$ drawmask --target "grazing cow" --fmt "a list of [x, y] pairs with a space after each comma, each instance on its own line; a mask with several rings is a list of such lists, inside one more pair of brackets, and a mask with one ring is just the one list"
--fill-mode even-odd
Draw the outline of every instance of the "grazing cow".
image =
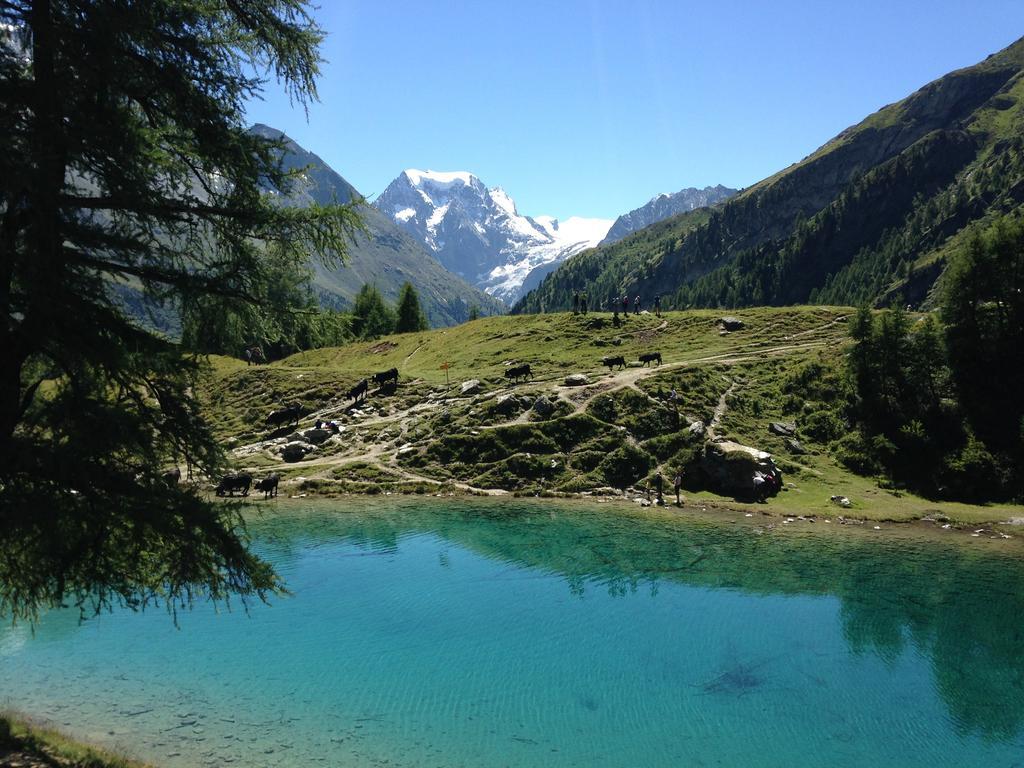
[[353, 406], [359, 402], [360, 398], [365, 399], [369, 386], [368, 380], [364, 378], [360, 381], [348, 391], [348, 397], [353, 398]]
[[251, 475], [244, 473], [234, 475], [229, 475], [222, 477], [215, 492], [218, 497], [226, 495], [234, 496], [236, 490], [240, 491], [242, 496], [247, 496], [252, 482]]
[[261, 364], [265, 364], [267, 361], [261, 346], [256, 345], [245, 349], [245, 355], [248, 365]]
[[297, 403], [293, 403], [281, 409], [273, 411], [267, 415], [265, 422], [267, 426], [271, 426], [292, 425], [297, 426], [302, 413], [301, 405]]
[[397, 368], [392, 368], [386, 371], [375, 373], [372, 377], [375, 384], [379, 385], [383, 385], [388, 382], [393, 380], [397, 384], [399, 377], [399, 373]]
[[532, 371], [529, 364], [521, 364], [523, 365], [514, 366], [507, 369], [504, 374], [506, 378], [517, 382], [519, 378], [528, 378], [532, 379]]
[[181, 476], [181, 471], [179, 467], [175, 467], [174, 469], [165, 471], [161, 475], [162, 480], [170, 487], [175, 487], [180, 482]]
[[257, 481], [254, 486], [255, 490], [264, 492], [264, 498], [276, 497], [278, 493], [279, 477], [276, 473], [274, 473], [261, 480]]
[[602, 364], [608, 367], [610, 372], [616, 365], [621, 369], [625, 368], [626, 362], [623, 356], [607, 356], [602, 359]]
[[662, 357], [660, 352], [654, 352], [650, 353], [644, 353], [639, 356], [639, 360], [645, 368], [651, 362], [656, 362], [659, 367], [662, 363]]

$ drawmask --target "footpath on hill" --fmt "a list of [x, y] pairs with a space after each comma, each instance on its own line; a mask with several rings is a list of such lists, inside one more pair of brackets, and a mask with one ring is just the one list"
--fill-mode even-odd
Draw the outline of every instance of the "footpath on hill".
[[[1024, 516], [1020, 509], [931, 503], [850, 473], [829, 452], [833, 434], [820, 426], [834, 419], [834, 405], [812, 385], [843, 370], [849, 308], [809, 307], [745, 310], [730, 317], [708, 311], [633, 316], [616, 326], [608, 315], [561, 314], [486, 318], [459, 326], [304, 353], [268, 366], [249, 366], [218, 359], [206, 399], [213, 419], [239, 470], [257, 478], [279, 475], [281, 493], [287, 496], [392, 493], [585, 496], [617, 496], [643, 500], [659, 472], [665, 480], [684, 468], [689, 499], [712, 503], [753, 501], [696, 482], [706, 444], [717, 439], [769, 455], [784, 477], [785, 487], [758, 510], [814, 517], [831, 514], [887, 520], [995, 521]], [[399, 384], [392, 392], [372, 384], [358, 403], [346, 394], [361, 379], [391, 367], [399, 370]], [[301, 406], [299, 424], [272, 430], [262, 423], [267, 413], [290, 402]], [[505, 374], [520, 364], [530, 363], [532, 376], [511, 380]], [[640, 364], [640, 354], [660, 353], [662, 363]], [[605, 366], [602, 359], [621, 356], [625, 365]], [[848, 500], [840, 508], [832, 497]]]

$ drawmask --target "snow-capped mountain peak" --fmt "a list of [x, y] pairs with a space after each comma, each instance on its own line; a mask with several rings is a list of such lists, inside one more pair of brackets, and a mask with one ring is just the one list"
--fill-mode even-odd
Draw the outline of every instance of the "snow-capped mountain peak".
[[445, 266], [491, 294], [510, 303], [520, 296], [524, 279], [538, 268], [551, 268], [575, 253], [597, 244], [607, 233], [612, 223], [608, 220], [571, 217], [563, 222], [547, 215], [534, 218], [520, 214], [512, 197], [500, 187], [488, 188], [477, 176], [465, 171], [445, 172], [408, 169], [392, 182], [374, 203], [377, 208], [424, 243]]

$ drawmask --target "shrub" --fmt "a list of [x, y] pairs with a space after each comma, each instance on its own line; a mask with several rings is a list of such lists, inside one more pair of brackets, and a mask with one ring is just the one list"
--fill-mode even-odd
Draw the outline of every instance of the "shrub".
[[627, 487], [646, 475], [654, 463], [653, 458], [645, 451], [632, 445], [626, 444], [615, 450], [602, 461], [599, 466], [600, 473], [611, 486], [622, 488]]

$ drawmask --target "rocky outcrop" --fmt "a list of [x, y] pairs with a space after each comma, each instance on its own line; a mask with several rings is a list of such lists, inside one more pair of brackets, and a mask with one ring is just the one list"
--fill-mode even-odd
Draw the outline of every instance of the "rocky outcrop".
[[566, 386], [586, 386], [591, 382], [587, 375], [578, 373], [579, 374], [571, 374], [567, 376], [564, 381]]
[[314, 446], [302, 441], [294, 441], [283, 444], [279, 449], [283, 460], [287, 462], [296, 462], [302, 460], [309, 453], [315, 450]]
[[791, 437], [795, 435], [796, 430], [796, 426], [794, 423], [772, 422], [768, 426], [768, 431], [772, 434], [785, 437]]
[[740, 319], [732, 316], [727, 316], [719, 319], [717, 323], [723, 330], [732, 332], [743, 329], [745, 326], [744, 322]]
[[535, 400], [532, 407], [533, 411], [542, 417], [549, 417], [555, 410], [555, 404], [550, 401], [547, 397], [542, 395]]
[[758, 495], [757, 478], [772, 478], [774, 490], [781, 486], [781, 473], [775, 465], [770, 454], [764, 451], [727, 440], [707, 442], [699, 467], [709, 487], [719, 493], [740, 498], [752, 498]]
[[462, 395], [475, 395], [481, 391], [481, 382], [475, 378], [462, 383], [460, 389]]
[[327, 440], [334, 434], [331, 430], [319, 428], [314, 428], [303, 431], [301, 435], [304, 440], [315, 445], [319, 445], [323, 443]]

